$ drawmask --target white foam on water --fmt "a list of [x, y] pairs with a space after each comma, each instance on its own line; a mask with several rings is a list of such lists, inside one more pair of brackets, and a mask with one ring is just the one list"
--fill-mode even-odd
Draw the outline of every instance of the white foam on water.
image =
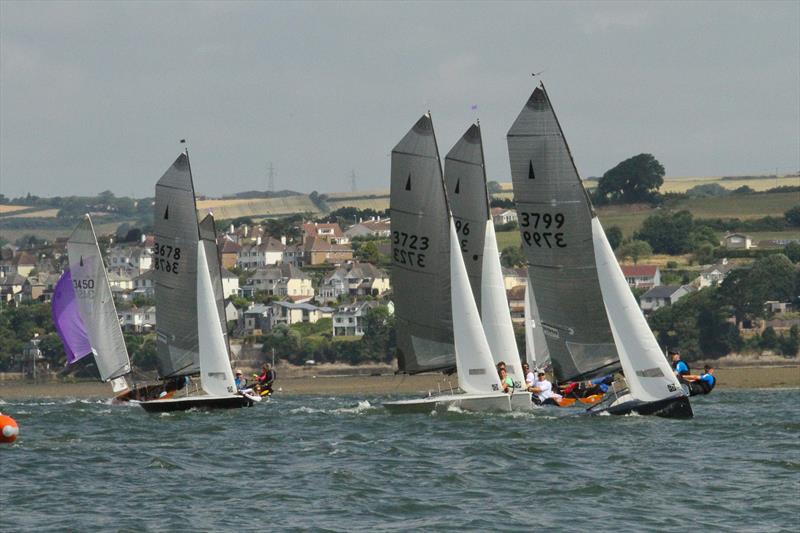
[[363, 400], [364, 401], [359, 401], [356, 407], [348, 408], [342, 408], [336, 409], [331, 412], [341, 414], [347, 413], [352, 414], [360, 414], [373, 408], [369, 401]]

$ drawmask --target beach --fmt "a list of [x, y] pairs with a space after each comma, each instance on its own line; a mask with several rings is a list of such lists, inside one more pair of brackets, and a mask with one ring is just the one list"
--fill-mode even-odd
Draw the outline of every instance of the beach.
[[[457, 387], [456, 375], [447, 376], [437, 373], [413, 375], [392, 374], [370, 375], [318, 375], [307, 369], [304, 375], [279, 378], [276, 383], [275, 395], [318, 395], [351, 396], [385, 394], [390, 395], [403, 395], [426, 394], [430, 391], [446, 390]], [[717, 389], [749, 389], [800, 388], [800, 365], [780, 366], [748, 366], [726, 367], [715, 369], [718, 380]], [[30, 381], [0, 381], [0, 399], [48, 398], [100, 398], [113, 396], [111, 385], [93, 381], [50, 381], [34, 383]]]

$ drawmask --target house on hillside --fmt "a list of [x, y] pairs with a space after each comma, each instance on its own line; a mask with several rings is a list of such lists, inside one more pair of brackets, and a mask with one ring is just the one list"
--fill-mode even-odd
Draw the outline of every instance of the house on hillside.
[[693, 288], [688, 285], [661, 285], [652, 288], [640, 296], [640, 308], [646, 313], [651, 312], [663, 307], [671, 305], [692, 292]]
[[6, 303], [14, 301], [19, 302], [22, 296], [22, 292], [26, 277], [16, 273], [12, 273], [0, 278], [0, 300]]
[[504, 287], [507, 292], [515, 287], [522, 286], [527, 286], [527, 268], [522, 267], [518, 268], [510, 268], [502, 267], [502, 270], [504, 282]]
[[518, 216], [516, 210], [498, 207], [491, 209], [491, 214], [494, 226], [499, 226], [518, 221]]
[[285, 237], [282, 241], [271, 237], [258, 237], [255, 243], [242, 245], [238, 253], [236, 263], [238, 267], [246, 270], [250, 270], [265, 266], [278, 264], [283, 262], [284, 258], [285, 244]]
[[308, 297], [314, 297], [314, 291], [311, 278], [300, 269], [291, 265], [283, 263], [278, 265], [267, 267], [262, 267], [256, 270], [255, 274], [247, 280], [245, 286], [240, 288], [242, 295], [246, 297], [253, 297], [257, 292], [262, 291], [271, 296]]
[[21, 295], [21, 301], [31, 301], [50, 302], [53, 294], [54, 288], [60, 277], [60, 274], [56, 273], [41, 272], [33, 276], [29, 276], [23, 284]]
[[633, 288], [651, 288], [661, 285], [660, 270], [657, 265], [621, 265], [622, 272], [629, 286]]
[[[360, 301], [339, 306], [333, 316], [333, 336], [364, 336], [365, 318], [369, 310], [384, 305], [377, 301]], [[390, 301], [387, 305], [390, 316], [394, 313], [394, 306]]]
[[344, 233], [347, 238], [352, 240], [353, 238], [360, 237], [389, 237], [391, 230], [391, 223], [389, 218], [382, 219], [380, 216], [369, 220], [360, 222], [347, 229]]
[[752, 238], [742, 233], [729, 233], [722, 238], [721, 245], [729, 249], [745, 249], [745, 250], [753, 248]]
[[237, 263], [241, 249], [241, 245], [225, 237], [220, 248], [220, 257], [222, 268], [229, 269], [235, 267]]
[[526, 287], [523, 285], [518, 285], [509, 290], [506, 291], [506, 294], [511, 315], [512, 323], [515, 326], [524, 326], [525, 316], [524, 309], [525, 291]]
[[384, 270], [380, 269], [369, 263], [352, 262], [342, 265], [326, 276], [321, 282], [318, 289], [317, 301], [324, 302], [335, 300], [341, 296], [357, 297], [362, 296], [380, 296], [389, 291], [391, 287], [388, 273]]
[[246, 309], [241, 312], [239, 320], [239, 328], [245, 335], [254, 334], [270, 330], [270, 324], [269, 320], [270, 314], [269, 306], [262, 304], [255, 304]]
[[137, 244], [133, 246], [115, 246], [110, 250], [106, 259], [109, 269], [129, 269], [135, 271], [137, 275], [149, 271], [152, 267], [152, 248]]
[[341, 228], [338, 223], [315, 223], [305, 223], [302, 228], [303, 232], [302, 239], [304, 245], [307, 240], [313, 239], [325, 241], [332, 244], [346, 244], [350, 242], [348, 237], [344, 235]]
[[298, 323], [314, 323], [323, 318], [331, 318], [335, 309], [328, 307], [320, 307], [307, 303], [296, 303], [289, 301], [277, 301], [270, 304], [270, 327], [273, 328], [279, 324], [291, 325]]
[[304, 253], [304, 257], [303, 261], [305, 265], [318, 265], [327, 263], [332, 264], [340, 264], [353, 260], [353, 250], [350, 244], [346, 244], [334, 243], [322, 238], [310, 237], [305, 240], [303, 245]]
[[156, 310], [155, 306], [149, 306], [141, 308], [134, 306], [125, 310], [119, 311], [120, 321], [123, 331], [140, 333], [150, 331], [154, 329], [156, 324]]
[[150, 270], [133, 278], [133, 297], [139, 296], [147, 298], [153, 298], [155, 294], [154, 283], [154, 270]]
[[227, 299], [239, 294], [239, 278], [234, 274], [225, 268], [222, 268], [221, 273], [222, 280], [223, 298]]
[[27, 251], [23, 251], [14, 256], [11, 261], [12, 267], [12, 271], [24, 277], [28, 277], [32, 271], [36, 268], [36, 255]]
[[735, 266], [727, 261], [727, 259], [723, 259], [721, 263], [709, 266], [702, 270], [699, 276], [692, 283], [699, 289], [707, 287], [719, 285]]

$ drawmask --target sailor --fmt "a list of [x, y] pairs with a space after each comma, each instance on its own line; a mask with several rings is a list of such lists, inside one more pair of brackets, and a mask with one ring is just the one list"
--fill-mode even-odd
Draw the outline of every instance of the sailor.
[[522, 366], [523, 374], [525, 377], [526, 387], [532, 387], [536, 379], [535, 374], [529, 369], [529, 365], [527, 363], [523, 363]]
[[502, 389], [504, 393], [508, 393], [512, 391], [514, 387], [513, 379], [509, 375], [508, 377], [507, 371], [505, 366], [502, 366], [498, 372], [501, 384]]
[[262, 396], [271, 395], [273, 384], [276, 378], [276, 373], [267, 362], [262, 367], [262, 371], [261, 375], [256, 375], [257, 383], [255, 387], [256, 391]]
[[705, 365], [704, 369], [704, 373], [698, 376], [688, 374], [684, 375], [684, 379], [689, 383], [690, 396], [705, 394], [709, 394], [714, 388], [716, 383], [716, 379], [714, 375], [714, 368], [709, 365]]
[[247, 384], [246, 380], [243, 376], [242, 370], [237, 369], [235, 373], [235, 385], [238, 392], [246, 388], [247, 388]]
[[605, 375], [586, 382], [585, 387], [585, 395], [587, 396], [597, 394], [605, 394], [608, 390], [613, 382], [613, 375]]
[[676, 376], [680, 382], [685, 382], [685, 376], [691, 373], [688, 365], [681, 359], [678, 349], [669, 350], [669, 354], [672, 360], [672, 367]]
[[558, 402], [563, 398], [560, 394], [553, 392], [553, 388], [551, 382], [546, 379], [544, 370], [539, 370], [537, 374], [537, 379], [532, 386], [527, 389], [528, 391], [533, 393], [532, 398], [533, 402], [539, 405], [558, 405]]

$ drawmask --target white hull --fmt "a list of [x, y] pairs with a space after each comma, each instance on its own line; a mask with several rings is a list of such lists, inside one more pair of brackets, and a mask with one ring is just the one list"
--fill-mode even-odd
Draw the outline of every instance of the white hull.
[[531, 393], [523, 390], [512, 395], [504, 394], [446, 394], [417, 399], [392, 401], [394, 402], [384, 402], [383, 406], [393, 413], [428, 413], [435, 410], [445, 410], [452, 406], [469, 412], [498, 412], [521, 411], [533, 411], [537, 406], [531, 401]]

